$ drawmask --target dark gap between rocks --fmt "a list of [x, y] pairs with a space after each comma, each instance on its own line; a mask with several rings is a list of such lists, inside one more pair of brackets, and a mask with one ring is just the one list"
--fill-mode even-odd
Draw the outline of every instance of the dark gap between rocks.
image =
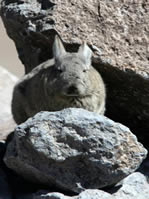
[[55, 4], [51, 2], [48, 0], [42, 0], [41, 4], [41, 8], [44, 10], [46, 10], [52, 8]]

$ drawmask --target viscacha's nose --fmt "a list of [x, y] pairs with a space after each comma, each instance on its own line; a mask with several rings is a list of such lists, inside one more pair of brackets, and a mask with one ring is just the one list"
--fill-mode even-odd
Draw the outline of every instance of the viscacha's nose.
[[72, 85], [68, 88], [67, 93], [70, 94], [74, 94], [79, 93], [76, 91], [78, 91], [77, 87], [74, 85]]

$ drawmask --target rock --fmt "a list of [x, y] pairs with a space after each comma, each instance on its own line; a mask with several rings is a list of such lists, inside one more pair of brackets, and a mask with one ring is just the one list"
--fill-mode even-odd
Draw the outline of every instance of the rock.
[[84, 1], [80, 0], [72, 2], [68, 0], [63, 1], [47, 0], [41, 1], [37, 0], [19, 1], [15, 0], [13, 1], [7, 0], [2, 2], [1, 15], [9, 36], [15, 41], [20, 58], [25, 65], [26, 69], [26, 72], [28, 72], [37, 65], [52, 56], [50, 48], [48, 51], [47, 47], [51, 48], [51, 44], [53, 41], [53, 37], [57, 32], [63, 39], [67, 46], [71, 44], [71, 50], [74, 46], [76, 47], [80, 44], [82, 40], [87, 40], [94, 50], [95, 52], [95, 58], [100, 56], [101, 61], [104, 63], [109, 63], [114, 66], [117, 66], [123, 70], [127, 68], [131, 70], [137, 70], [138, 73], [145, 73], [149, 72], [148, 65], [148, 51], [147, 44], [149, 43], [148, 32], [148, 22], [149, 14], [147, 11], [149, 5], [142, 0], [138, 3], [128, 1], [124, 3], [123, 0], [117, 1], [113, 0], [109, 2], [102, 0], [98, 1], [88, 0]]
[[12, 94], [13, 88], [18, 79], [12, 74], [6, 70], [2, 67], [0, 65], [0, 111], [0, 140], [2, 140], [6, 139], [7, 135], [14, 129], [16, 125], [12, 117], [11, 110], [11, 104]]
[[30, 193], [37, 191], [37, 190], [43, 188], [40, 186], [39, 188], [39, 185], [29, 183], [29, 182], [24, 180], [21, 176], [18, 175], [14, 172], [8, 168], [6, 166], [3, 161], [3, 158], [5, 154], [7, 145], [10, 141], [11, 140], [10, 136], [12, 137], [11, 133], [7, 138], [6, 142], [4, 141], [0, 141], [0, 199], [11, 199], [13, 195], [13, 199], [31, 199], [31, 197]]
[[[77, 197], [76, 198], [77, 199], [100, 199], [98, 198], [103, 199], [114, 199], [111, 195], [103, 191], [94, 189], [95, 190], [89, 189], [91, 190], [87, 190], [83, 192]], [[75, 199], [75, 196], [74, 198]]]
[[136, 137], [132, 134], [128, 128], [105, 117], [82, 109], [69, 108], [58, 112], [41, 112], [36, 115], [17, 127], [12, 141], [9, 143], [4, 160], [7, 166], [15, 171], [19, 174], [31, 181], [34, 182], [48, 185], [49, 187], [54, 186], [58, 187], [64, 190], [72, 191], [78, 193], [86, 189], [94, 189], [103, 187], [117, 183], [122, 179], [136, 170], [142, 161], [146, 156], [147, 152], [145, 148], [143, 148], [142, 144], [138, 143]]
[[149, 183], [147, 182], [147, 178], [142, 174], [138, 172], [137, 172], [130, 175], [123, 180], [122, 187], [114, 194], [113, 194], [116, 199], [147, 199], [149, 196]]
[[149, 4], [143, 0], [138, 1], [132, 1], [114, 0], [108, 1], [102, 0], [98, 1], [88, 0], [84, 1], [80, 0], [71, 2], [68, 0], [63, 1], [47, 0], [40, 1], [38, 0], [19, 1], [15, 0], [6, 0], [1, 2], [1, 15], [9, 37], [14, 40], [19, 56], [25, 67], [26, 74], [39, 64], [52, 57], [52, 46], [55, 34], [58, 33], [63, 40], [68, 51], [76, 51], [82, 40], [86, 40], [94, 52], [93, 60], [93, 64], [99, 71], [102, 75], [107, 86], [107, 110], [106, 115], [115, 121], [122, 123], [127, 126], [137, 135], [139, 139], [145, 146], [149, 148], [149, 102], [149, 69], [148, 65], [149, 53], [148, 45], [149, 41], [148, 32], [148, 24], [149, 12], [147, 12]]
[[47, 193], [44, 191], [40, 191], [37, 193], [33, 194], [33, 198], [31, 199], [70, 199], [74, 197], [65, 196], [64, 194], [55, 192], [53, 193], [48, 193], [47, 191]]
[[47, 193], [41, 192], [40, 194], [40, 192], [33, 195], [33, 199], [114, 199], [114, 197], [112, 195], [100, 190], [93, 189], [89, 189], [85, 191], [84, 191], [77, 196], [70, 197], [60, 193]]
[[89, 189], [85, 191], [84, 191], [77, 196], [67, 196], [61, 193], [55, 192], [50, 193], [47, 191], [38, 191], [38, 192], [33, 194], [20, 196], [16, 197], [16, 199], [21, 199], [19, 198], [24, 199], [115, 199], [112, 195], [100, 190], [94, 189]]
[[145, 176], [138, 172], [137, 172], [130, 175], [124, 179], [120, 187], [116, 193], [112, 194], [106, 192], [101, 190], [93, 189], [89, 189], [85, 191], [84, 191], [77, 196], [68, 197], [63, 194], [59, 193], [50, 193], [42, 191], [35, 194], [33, 194], [33, 199], [135, 199], [147, 199], [149, 195], [149, 184]]

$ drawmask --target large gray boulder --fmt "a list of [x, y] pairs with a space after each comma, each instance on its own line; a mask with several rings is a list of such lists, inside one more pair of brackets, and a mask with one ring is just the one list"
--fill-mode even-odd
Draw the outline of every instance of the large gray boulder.
[[16, 124], [13, 119], [11, 111], [11, 104], [13, 88], [16, 83], [18, 79], [18, 78], [5, 69], [4, 67], [0, 66], [0, 140], [2, 140], [6, 139], [7, 135], [12, 131], [13, 131], [16, 126]]
[[86, 189], [95, 189], [115, 184], [128, 175], [135, 171], [146, 156], [147, 152], [145, 148], [137, 141], [136, 137], [132, 134], [128, 128], [105, 117], [82, 109], [69, 108], [56, 112], [41, 112], [36, 115], [17, 127], [13, 139], [8, 145], [4, 160], [7, 166], [15, 171], [19, 174], [31, 181], [48, 185], [49, 187], [53, 185], [63, 189], [75, 192], [80, 192]]

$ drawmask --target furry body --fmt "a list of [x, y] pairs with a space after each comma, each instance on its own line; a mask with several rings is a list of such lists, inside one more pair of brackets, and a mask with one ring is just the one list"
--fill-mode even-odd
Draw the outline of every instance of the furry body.
[[104, 114], [105, 108], [105, 86], [103, 81], [100, 75], [91, 65], [91, 51], [89, 47], [85, 44], [83, 44], [87, 46], [81, 46], [78, 53], [68, 53], [66, 52], [62, 43], [59, 38], [56, 38], [54, 49], [54, 59], [49, 60], [43, 63], [35, 68], [29, 73], [23, 77], [19, 83], [15, 86], [13, 95], [12, 106], [12, 112], [15, 120], [18, 124], [24, 122], [28, 118], [34, 115], [40, 111], [57, 111], [66, 108], [70, 107], [83, 108], [100, 114]]

